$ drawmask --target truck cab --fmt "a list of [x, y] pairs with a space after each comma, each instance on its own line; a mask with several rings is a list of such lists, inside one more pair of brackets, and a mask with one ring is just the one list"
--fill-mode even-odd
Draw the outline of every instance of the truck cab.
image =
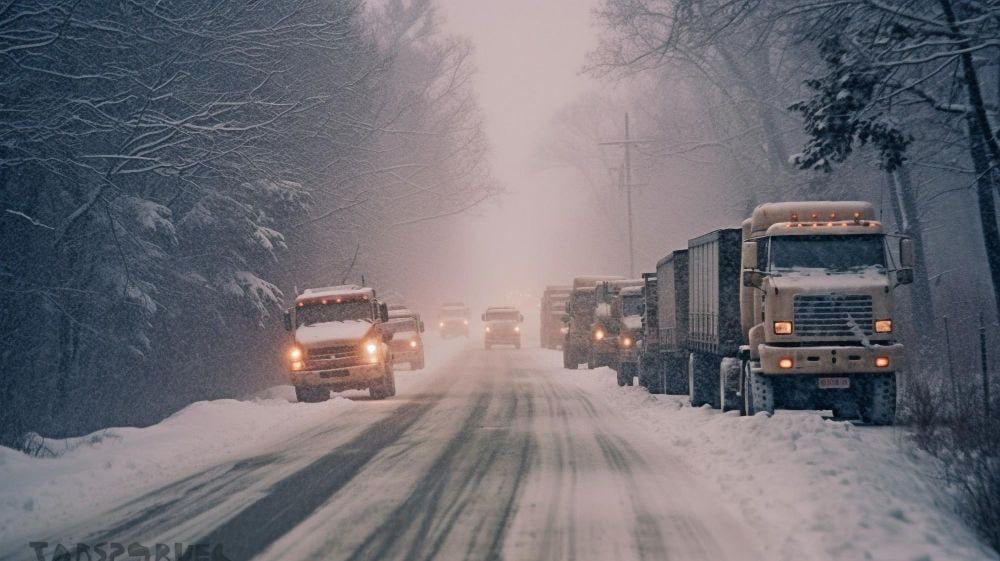
[[419, 314], [405, 307], [398, 307], [394, 309], [390, 309], [388, 313], [389, 321], [383, 325], [385, 331], [391, 335], [390, 346], [394, 366], [405, 362], [411, 370], [424, 369], [425, 362], [424, 342], [421, 335], [425, 330], [425, 326]]
[[616, 318], [619, 328], [616, 340], [618, 353], [617, 359], [618, 385], [633, 385], [633, 379], [638, 373], [639, 354], [638, 349], [644, 336], [643, 325], [643, 315], [645, 308], [644, 286], [629, 286], [622, 289], [620, 293], [612, 302], [612, 313]]
[[523, 316], [516, 308], [507, 306], [488, 307], [481, 317], [484, 324], [484, 346], [488, 351], [495, 345], [513, 345], [517, 350], [521, 348], [521, 324], [524, 320]]
[[620, 298], [621, 290], [630, 287], [642, 287], [642, 279], [624, 279], [601, 282], [597, 284], [595, 295], [596, 304], [590, 330], [592, 338], [588, 360], [588, 368], [607, 366], [619, 371], [620, 337], [623, 321]]
[[388, 307], [377, 300], [374, 289], [355, 285], [336, 286], [308, 289], [296, 297], [294, 305], [284, 313], [285, 329], [292, 335], [288, 353], [289, 379], [295, 389], [298, 400], [302, 402], [317, 402], [329, 399], [331, 391], [368, 390], [373, 399], [383, 399], [395, 395], [395, 383], [391, 352], [387, 342], [390, 336], [384, 330], [384, 324], [388, 319]]
[[580, 363], [590, 362], [592, 342], [594, 338], [593, 326], [596, 303], [597, 284], [607, 281], [624, 280], [619, 276], [608, 276], [588, 275], [574, 278], [573, 287], [568, 298], [563, 319], [567, 329], [564, 339], [563, 350], [563, 359], [564, 367], [568, 369], [577, 369]]
[[459, 336], [469, 337], [469, 320], [470, 314], [468, 306], [460, 302], [449, 302], [442, 305], [439, 312], [438, 324], [440, 337], [444, 339]]
[[903, 346], [896, 340], [893, 288], [912, 281], [912, 246], [907, 238], [899, 238], [899, 265], [894, 264], [888, 237], [875, 217], [872, 204], [864, 202], [813, 202], [762, 204], [742, 226], [740, 318], [746, 344], [746, 379], [752, 411], [779, 407], [832, 409], [836, 417], [856, 417], [877, 424], [890, 424], [895, 414], [896, 385], [895, 374], [903, 367]]

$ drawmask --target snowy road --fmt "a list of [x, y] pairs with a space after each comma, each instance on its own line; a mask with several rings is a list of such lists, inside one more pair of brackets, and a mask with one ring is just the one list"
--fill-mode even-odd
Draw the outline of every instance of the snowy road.
[[[646, 433], [635, 431], [611, 407], [557, 376], [559, 354], [538, 349], [486, 351], [470, 347], [455, 352], [450, 360], [425, 373], [399, 372], [400, 395], [383, 403], [359, 399], [349, 410], [250, 457], [211, 466], [53, 534], [50, 543], [206, 543], [220, 546], [228, 559], [712, 559], [754, 559], [760, 557], [752, 535], [723, 506], [722, 499]], [[34, 558], [29, 549], [4, 545], [5, 560]]]

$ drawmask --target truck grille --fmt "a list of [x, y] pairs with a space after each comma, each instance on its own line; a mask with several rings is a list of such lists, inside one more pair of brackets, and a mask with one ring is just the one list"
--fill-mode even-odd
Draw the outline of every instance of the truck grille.
[[872, 297], [868, 295], [829, 294], [809, 295], [800, 294], [794, 296], [793, 302], [794, 318], [794, 330], [797, 335], [812, 337], [828, 337], [871, 336], [873, 332], [873, 312]]
[[354, 358], [360, 355], [360, 348], [355, 345], [342, 345], [312, 349], [308, 350], [308, 360], [334, 360], [350, 358]]

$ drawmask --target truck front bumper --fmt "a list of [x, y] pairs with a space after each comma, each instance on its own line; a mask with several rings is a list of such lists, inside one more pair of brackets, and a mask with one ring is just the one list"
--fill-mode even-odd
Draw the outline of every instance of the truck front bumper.
[[[876, 344], [869, 347], [853, 346], [780, 347], [761, 344], [758, 348], [760, 356], [761, 373], [769, 375], [830, 375], [875, 374], [899, 371], [903, 367], [904, 349], [903, 344]], [[875, 361], [880, 358], [889, 360], [887, 366], [877, 366]], [[781, 368], [781, 361], [790, 359], [792, 363], [790, 368]]]
[[294, 386], [323, 387], [335, 392], [353, 389], [363, 390], [369, 388], [372, 382], [379, 380], [385, 375], [385, 365], [379, 362], [375, 363], [341, 367], [321, 368], [289, 372], [289, 380]]

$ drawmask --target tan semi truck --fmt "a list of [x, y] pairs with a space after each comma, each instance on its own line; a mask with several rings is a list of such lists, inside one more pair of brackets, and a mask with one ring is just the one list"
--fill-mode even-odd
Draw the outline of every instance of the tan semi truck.
[[295, 388], [297, 399], [302, 402], [317, 402], [329, 399], [330, 391], [361, 390], [367, 389], [373, 399], [384, 399], [396, 394], [391, 352], [387, 342], [391, 336], [382, 329], [389, 316], [387, 306], [377, 300], [374, 289], [355, 285], [307, 289], [296, 298], [294, 306], [285, 312], [285, 329], [291, 333], [291, 347], [288, 352], [289, 380]]
[[688, 298], [689, 398], [693, 405], [711, 404], [724, 409], [739, 409], [750, 415], [779, 408], [831, 410], [836, 417], [861, 419], [872, 424], [892, 424], [896, 412], [896, 375], [903, 366], [904, 348], [896, 339], [893, 288], [913, 281], [913, 253], [910, 239], [899, 238], [898, 265], [870, 202], [780, 202], [758, 206], [739, 229], [720, 230], [688, 241]]

